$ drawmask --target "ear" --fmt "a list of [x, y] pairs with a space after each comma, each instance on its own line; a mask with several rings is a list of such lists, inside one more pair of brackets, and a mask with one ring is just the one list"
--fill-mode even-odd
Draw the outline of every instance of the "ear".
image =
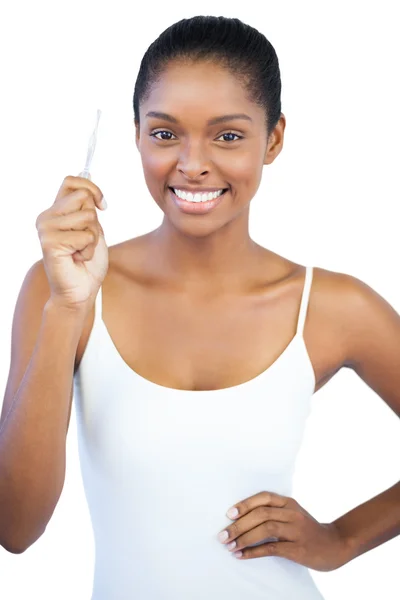
[[282, 112], [280, 118], [273, 132], [269, 135], [268, 140], [267, 146], [264, 158], [264, 164], [271, 164], [279, 154], [282, 150], [284, 137], [284, 132], [286, 124], [286, 120], [284, 115]]

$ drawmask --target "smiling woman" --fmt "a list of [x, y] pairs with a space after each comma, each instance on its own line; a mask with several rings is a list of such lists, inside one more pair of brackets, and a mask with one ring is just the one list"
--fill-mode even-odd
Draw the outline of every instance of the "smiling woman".
[[[259, 187], [263, 166], [272, 162], [282, 149], [285, 119], [282, 114], [269, 125], [270, 120], [267, 108], [267, 90], [264, 90], [264, 105], [257, 103], [249, 95], [248, 86], [256, 97], [262, 97], [261, 90], [254, 91], [255, 82], [250, 83], [247, 69], [247, 88], [240, 83], [240, 78], [220, 60], [180, 59], [176, 56], [164, 66], [161, 77], [152, 84], [150, 96], [143, 90], [136, 120], [136, 143], [141, 155], [145, 178], [152, 196], [166, 216], [158, 233], [163, 237], [172, 227], [191, 236], [204, 237], [221, 230], [222, 225], [230, 223], [230, 237], [235, 232], [243, 238], [247, 227], [250, 202]], [[217, 200], [202, 196], [203, 192], [230, 190]], [[165, 192], [172, 187], [191, 194], [178, 200], [176, 195]], [[210, 215], [211, 219], [186, 219], [185, 215]], [[143, 86], [140, 73], [137, 86]], [[268, 137], [268, 127], [274, 127]], [[219, 107], [219, 114], [215, 114], [215, 107]], [[246, 58], [251, 61], [251, 55]]]
[[[282, 149], [285, 118], [281, 111], [281, 85], [278, 59], [270, 42], [256, 30], [235, 19], [212, 17], [196, 17], [180, 22], [164, 31], [148, 49], [142, 61], [136, 83], [133, 102], [137, 146], [140, 152], [146, 181], [151, 194], [165, 215], [163, 223], [158, 231], [160, 240], [172, 228], [196, 238], [208, 236], [230, 222], [229, 236], [248, 238], [246, 232], [250, 202], [259, 187], [263, 166], [272, 163]], [[217, 201], [203, 196], [203, 193], [222, 189], [230, 191]], [[178, 196], [167, 192], [172, 187], [193, 194]], [[255, 246], [248, 248], [252, 255]]]
[[[270, 526], [284, 526], [289, 517], [280, 510], [263, 530], [253, 516], [253, 533], [246, 537], [247, 553], [254, 546], [265, 558], [246, 563], [237, 561], [216, 539], [222, 518], [231, 502], [267, 487], [281, 494], [290, 494], [293, 463], [298, 452], [316, 380], [302, 335], [311, 288], [312, 270], [277, 257], [252, 241], [248, 233], [249, 205], [259, 186], [264, 165], [271, 164], [282, 149], [285, 118], [281, 112], [279, 64], [274, 49], [262, 34], [236, 19], [197, 17], [171, 25], [148, 49], [141, 64], [134, 95], [136, 141], [149, 191], [164, 215], [163, 222], [142, 247], [143, 271], [156, 284], [157, 294], [149, 288], [134, 293], [135, 300], [121, 312], [141, 314], [141, 322], [131, 323], [127, 329], [137, 333], [122, 361], [111, 323], [104, 328], [102, 290], [98, 294], [92, 332], [75, 380], [82, 456], [98, 458], [82, 461], [83, 476], [91, 508], [96, 539], [108, 541], [98, 544], [93, 600], [128, 596], [146, 598], [250, 600], [263, 597], [318, 600], [322, 598], [305, 566], [279, 557], [266, 557], [269, 542], [278, 540]], [[108, 351], [100, 358], [120, 372], [112, 391], [119, 404], [94, 396], [100, 377], [92, 374], [95, 347]], [[103, 432], [100, 447], [87, 425], [95, 420]], [[99, 490], [95, 481], [99, 465], [107, 477]], [[238, 429], [242, 432], [241, 458], [235, 461]], [[273, 318], [290, 323], [273, 329]], [[279, 538], [290, 540], [289, 530], [281, 529]], [[247, 414], [239, 409], [245, 395], [247, 399]], [[298, 375], [293, 379], [284, 376], [288, 370]], [[119, 555], [111, 561], [110, 548]], [[131, 353], [134, 345], [138, 352], [136, 360]], [[207, 304], [195, 299], [208, 297]]]
[[102, 191], [89, 179], [67, 176], [53, 205], [38, 216], [37, 225], [44, 258], [30, 270], [18, 300], [13, 327], [12, 357], [0, 428], [0, 543], [13, 553], [23, 552], [43, 534], [61, 493], [65, 471], [65, 442], [74, 384], [81, 470], [94, 532], [95, 570], [92, 600], [224, 600], [318, 600], [322, 598], [308, 568], [330, 572], [392, 537], [400, 530], [398, 485], [331, 523], [320, 523], [291, 496], [294, 471], [311, 407], [312, 395], [343, 367], [353, 368], [400, 415], [399, 390], [400, 318], [392, 308], [370, 288], [351, 276], [293, 262], [255, 243], [249, 235], [249, 207], [259, 187], [264, 166], [271, 165], [282, 150], [286, 120], [281, 111], [279, 63], [274, 48], [262, 33], [237, 19], [201, 16], [174, 23], [151, 44], [141, 62], [133, 100], [137, 144], [148, 189], [162, 212], [162, 222], [156, 230], [108, 248], [94, 208], [101, 206]]

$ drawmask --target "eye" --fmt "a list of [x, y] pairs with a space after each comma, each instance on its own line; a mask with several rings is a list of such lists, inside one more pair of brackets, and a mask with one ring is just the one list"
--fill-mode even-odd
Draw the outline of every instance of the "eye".
[[[157, 137], [157, 135], [162, 134], [166, 134], [172, 136], [174, 135], [170, 132], [166, 130], [160, 130], [151, 133], [150, 136], [155, 138], [161, 141], [171, 141], [171, 138], [161, 138]], [[219, 139], [224, 136], [234, 136], [238, 139], [222, 140], [229, 143], [230, 142], [234, 142], [240, 139], [243, 139], [243, 136], [238, 136], [240, 135], [233, 133], [235, 132], [228, 132], [221, 134], [218, 139]]]
[[[149, 135], [152, 137], [156, 137], [156, 136], [161, 133], [165, 133], [169, 135], [174, 135], [170, 132], [165, 130], [161, 130], [159, 131], [153, 132]], [[170, 141], [172, 140], [163, 138], [165, 139], [155, 138], [161, 141]]]
[[[240, 135], [233, 133], [235, 132], [227, 132], [223, 134], [219, 137], [228, 136], [236, 136], [236, 138], [241, 139], [243, 139], [243, 136], [238, 136]], [[232, 140], [222, 140], [228, 142], [233, 142], [238, 140], [234, 140], [230, 139]]]

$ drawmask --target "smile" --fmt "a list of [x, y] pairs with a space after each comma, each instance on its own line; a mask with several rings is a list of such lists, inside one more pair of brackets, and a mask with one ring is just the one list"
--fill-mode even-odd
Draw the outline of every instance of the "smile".
[[[195, 194], [194, 199], [190, 200], [180, 197], [184, 194], [182, 191], [169, 188], [170, 193], [175, 205], [178, 207], [181, 212], [189, 214], [199, 215], [203, 215], [212, 211], [224, 200], [227, 190], [221, 190], [215, 193]], [[206, 197], [206, 199], [196, 200], [196, 196]], [[186, 196], [193, 197], [193, 194], [189, 193], [184, 195]]]
[[218, 198], [225, 190], [217, 190], [213, 192], [200, 193], [202, 192], [195, 193], [187, 192], [174, 188], [170, 188], [173, 190], [177, 197], [190, 202], [206, 202], [210, 200]]

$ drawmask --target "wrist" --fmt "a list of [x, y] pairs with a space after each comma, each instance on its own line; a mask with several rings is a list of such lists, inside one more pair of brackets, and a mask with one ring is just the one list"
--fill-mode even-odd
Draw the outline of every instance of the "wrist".
[[352, 560], [357, 556], [356, 547], [356, 543], [354, 539], [344, 533], [340, 528], [337, 523], [332, 522], [328, 525], [336, 531], [340, 543], [339, 545], [341, 549], [340, 552], [340, 566], [343, 566]]
[[48, 313], [56, 313], [61, 314], [67, 317], [70, 316], [73, 318], [84, 318], [88, 314], [89, 308], [89, 303], [83, 303], [80, 305], [73, 306], [69, 306], [58, 301], [54, 298], [50, 297], [44, 306], [44, 310]]

